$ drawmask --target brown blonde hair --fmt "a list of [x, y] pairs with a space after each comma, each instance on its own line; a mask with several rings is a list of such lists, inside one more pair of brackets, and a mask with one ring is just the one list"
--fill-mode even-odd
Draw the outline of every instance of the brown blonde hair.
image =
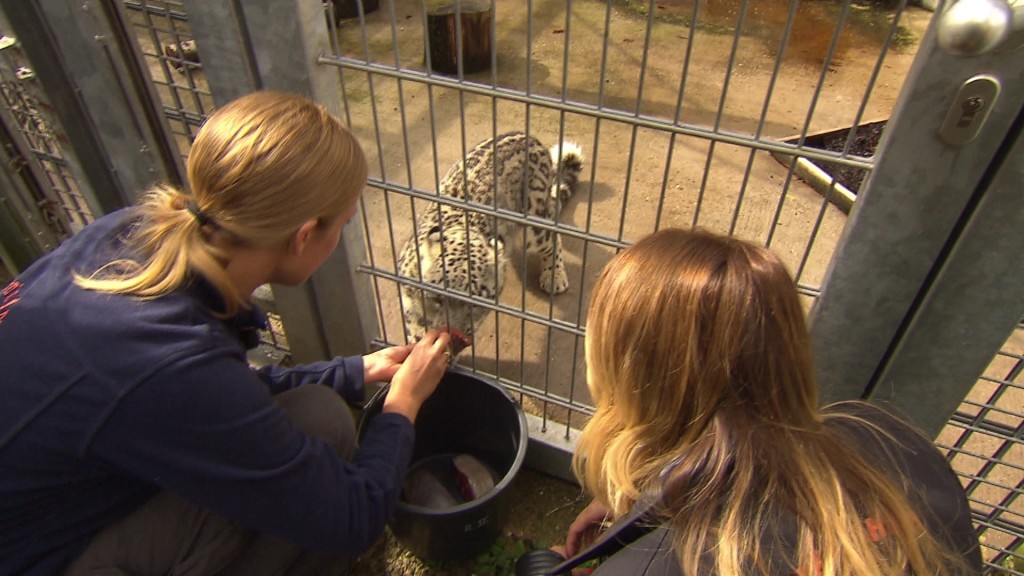
[[[586, 333], [587, 382], [597, 408], [583, 430], [573, 464], [583, 487], [620, 517], [647, 492], [660, 494], [664, 514], [673, 528], [674, 546], [684, 573], [698, 574], [711, 563], [720, 575], [769, 573], [769, 564], [779, 562], [780, 518], [794, 519], [797, 552], [781, 561], [809, 569], [804, 574], [875, 576], [879, 574], [944, 574], [960, 561], [930, 536], [900, 488], [873, 468], [824, 423], [828, 417], [819, 410], [805, 319], [793, 281], [782, 262], [768, 250], [734, 239], [703, 232], [668, 229], [652, 234], [616, 256], [602, 272], [592, 294]], [[881, 520], [891, 538], [879, 546], [864, 527], [864, 517]]]
[[206, 278], [223, 296], [227, 316], [248, 305], [247, 295], [237, 294], [224, 271], [224, 253], [209, 241], [214, 234], [239, 245], [269, 247], [287, 241], [306, 220], [330, 221], [355, 204], [367, 179], [367, 163], [358, 143], [341, 122], [320, 105], [303, 96], [284, 92], [258, 91], [241, 97], [216, 110], [206, 121], [193, 142], [186, 165], [191, 195], [167, 185], [157, 185], [144, 193], [136, 209], [140, 218], [130, 237], [134, 257], [115, 261], [89, 276], [76, 276], [76, 283], [87, 289], [154, 299], [178, 289], [194, 273]]

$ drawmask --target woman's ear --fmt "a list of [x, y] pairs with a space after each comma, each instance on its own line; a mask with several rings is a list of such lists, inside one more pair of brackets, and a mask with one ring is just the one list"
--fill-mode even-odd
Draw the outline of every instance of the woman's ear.
[[301, 255], [309, 244], [314, 238], [316, 232], [320, 222], [316, 219], [311, 219], [303, 223], [292, 237], [289, 248], [293, 255]]

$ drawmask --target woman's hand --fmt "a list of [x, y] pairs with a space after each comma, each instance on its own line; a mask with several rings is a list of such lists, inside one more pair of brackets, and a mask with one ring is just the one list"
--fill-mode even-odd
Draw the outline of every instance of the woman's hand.
[[368, 383], [377, 382], [389, 382], [394, 376], [414, 348], [414, 342], [406, 345], [386, 348], [364, 356], [364, 382]]
[[448, 367], [451, 358], [449, 333], [431, 329], [416, 343], [412, 345], [391, 379], [391, 383], [382, 408], [382, 412], [394, 412], [402, 414], [414, 423], [422, 403], [432, 394]]
[[567, 557], [572, 557], [591, 544], [604, 528], [604, 524], [609, 518], [610, 512], [606, 506], [595, 499], [581, 512], [570, 526], [568, 532], [564, 552]]

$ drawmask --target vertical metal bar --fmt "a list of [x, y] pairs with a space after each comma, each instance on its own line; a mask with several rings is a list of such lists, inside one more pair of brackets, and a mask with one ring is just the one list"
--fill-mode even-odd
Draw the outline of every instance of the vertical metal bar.
[[[592, 231], [593, 223], [594, 192], [596, 176], [596, 167], [598, 163], [602, 119], [598, 117], [595, 121], [595, 130], [592, 149], [589, 154], [590, 174], [587, 194], [586, 211], [584, 228], [588, 233]], [[600, 110], [604, 107], [608, 49], [609, 45], [611, 14], [611, 2], [606, 2], [605, 7], [601, 61], [598, 82], [597, 106]], [[583, 290], [581, 289], [576, 311], [577, 327], [582, 327], [585, 323]], [[581, 270], [587, 270], [591, 245], [590, 241], [584, 241], [581, 259]], [[574, 354], [572, 366], [572, 374], [576, 373], [578, 365], [578, 357]], [[564, 437], [564, 441], [570, 441], [572, 430], [568, 425]], [[579, 348], [581, 336], [574, 336], [575, 348]], [[574, 392], [569, 397], [575, 401]]]
[[1024, 113], [1022, 109], [1011, 127], [1007, 137], [965, 211], [965, 220], [957, 226], [955, 243], [944, 251], [931, 280], [924, 283], [920, 303], [910, 310], [902, 336], [893, 348], [887, 363], [880, 370], [870, 394], [873, 399], [887, 401], [912, 417], [917, 425], [925, 431], [937, 434], [989, 363], [993, 350], [998, 350], [1024, 314], [1019, 287], [1024, 285], [1024, 267], [1019, 266], [1019, 255], [1024, 253], [1024, 203], [1020, 196], [1020, 183], [1024, 181]]
[[[655, 5], [654, 0], [649, 0], [647, 8], [647, 16], [644, 41], [634, 114], [638, 119], [641, 113], [643, 99], [643, 93], [647, 69], [647, 62], [654, 19]], [[617, 238], [619, 242], [623, 240], [625, 222], [630, 195], [630, 191], [635, 155], [636, 142], [639, 126], [634, 124], [631, 129], [631, 133], [625, 180], [625, 184], [623, 190], [622, 207]]]
[[[920, 303], [921, 293], [962, 214], [984, 178], [978, 166], [990, 166], [1024, 102], [1024, 60], [1008, 55], [987, 55], [965, 60], [942, 53], [935, 41], [937, 22], [935, 18], [925, 35], [876, 154], [876, 166], [862, 188], [832, 260], [823, 289], [811, 313], [812, 340], [824, 401], [863, 396], [883, 380], [878, 379], [911, 319], [907, 316]], [[935, 137], [961, 83], [977, 74], [980, 69], [1003, 81], [1003, 90], [977, 139], [957, 147]], [[1009, 236], [1020, 236], [1018, 229]]]
[[[498, 88], [497, 79], [497, 13], [495, 0], [491, 0], [489, 8], [490, 12], [489, 27], [490, 66], [491, 84], [494, 89]], [[493, 313], [494, 321], [494, 337], [495, 373], [500, 378], [501, 354], [501, 346], [503, 334], [501, 327], [502, 314], [498, 312]], [[498, 101], [497, 97], [491, 97], [491, 139], [496, 140], [498, 133], [497, 121], [498, 115]], [[495, 278], [498, 278], [498, 270], [503, 264], [495, 257], [494, 270]], [[491, 223], [496, 234], [500, 231], [498, 219], [494, 217]], [[497, 159], [496, 154], [493, 159], [492, 173], [497, 175]], [[500, 305], [500, 294], [496, 291], [494, 295], [494, 305]], [[496, 210], [498, 206], [498, 198], [496, 192], [493, 196], [493, 206]]]
[[[733, 69], [735, 65], [736, 56], [748, 6], [748, 0], [743, 0], [738, 17], [724, 79], [722, 91], [720, 96], [713, 128], [716, 133], [720, 131], [722, 119]], [[699, 217], [703, 200], [710, 174], [717, 141], [713, 139], [710, 143], [699, 193], [692, 224], [695, 228], [699, 223]]]
[[[679, 124], [686, 89], [686, 85], [692, 56], [694, 40], [696, 35], [696, 28], [701, 2], [694, 2], [694, 12], [689, 25], [689, 35], [684, 60], [682, 66], [673, 120], [673, 124]], [[656, 213], [654, 231], [659, 230], [670, 177], [677, 135], [674, 131], [670, 136], [669, 143], [662, 180], [662, 184], [659, 194], [658, 208]]]
[[[569, 69], [568, 65], [572, 15], [572, 0], [569, 0], [566, 5], [562, 65], [562, 82], [560, 90], [560, 100], [565, 103], [567, 97]], [[547, 338], [544, 385], [545, 395], [549, 394], [551, 389], [551, 359], [554, 358], [553, 349], [553, 338], [555, 331], [550, 323], [546, 328]], [[559, 166], [563, 149], [562, 145], [565, 140], [565, 124], [566, 114], [563, 109], [559, 114], [559, 123], [558, 136], [559, 156], [552, 159], [555, 164], [553, 171], [556, 175], [560, 174]], [[549, 294], [547, 317], [550, 322], [554, 317], [554, 307], [555, 299], [554, 294]], [[553, 215], [553, 223], [557, 229], [559, 222], [560, 210], [557, 210]], [[543, 411], [542, 423], [546, 430], [548, 413], [546, 405]], [[556, 195], [556, 203], [560, 201]], [[554, 186], [559, 186], [557, 180]]]
[[[777, 78], [781, 70], [785, 53], [797, 13], [798, 0], [792, 0], [790, 4], [790, 8], [778, 49], [767, 91], [754, 135], [754, 140], [760, 140], [767, 117]], [[729, 229], [728, 234], [734, 235], [743, 201], [757, 152], [757, 148], [751, 148]], [[773, 229], [777, 220], [772, 220], [771, 226]]]
[[[533, 0], [527, 0], [527, 6], [526, 19], [527, 17], [525, 52], [526, 64], [526, 83], [525, 94], [530, 95], [532, 91], [532, 81], [531, 77], [532, 63], [531, 55], [533, 39]], [[525, 363], [526, 353], [525, 349], [526, 319], [520, 318], [520, 345], [519, 356], [521, 360], [519, 364], [519, 382], [525, 383]], [[531, 106], [528, 101], [525, 105], [524, 120], [524, 131], [528, 139], [530, 134], [531, 112]], [[526, 282], [522, 281], [520, 289], [520, 297], [519, 301], [525, 304], [526, 300]], [[520, 278], [527, 278], [526, 258], [522, 258], [520, 268]], [[526, 230], [524, 226], [521, 231], [522, 246], [526, 246]], [[524, 174], [524, 195], [525, 188], [528, 184], [528, 174]]]
[[[411, 190], [415, 186], [409, 149], [408, 125], [405, 108], [404, 85], [401, 79], [395, 80], [398, 93], [399, 110], [403, 143], [404, 161], [408, 186]], [[398, 262], [398, 256], [395, 245], [395, 237], [390, 199], [391, 193], [385, 189], [381, 189], [386, 216], [386, 223], [390, 240], [392, 262]], [[400, 68], [395, 11], [393, 3], [388, 3], [388, 10], [392, 43], [392, 53], [395, 66]], [[384, 159], [384, 152], [381, 145], [380, 134], [375, 104], [374, 105], [375, 130], [382, 177], [382, 181], [387, 182]], [[366, 27], [361, 27], [365, 58], [369, 61], [369, 54], [366, 40]], [[382, 339], [385, 343], [390, 341], [387, 331], [387, 322], [381, 322]], [[374, 242], [370, 242], [368, 252], [373, 267]], [[370, 237], [370, 224], [364, 215], [365, 234]], [[379, 318], [384, 318], [381, 302], [377, 301]], [[375, 278], [375, 294], [380, 294]], [[407, 337], [403, 328], [403, 340]], [[404, 308], [401, 313], [404, 320]], [[400, 293], [397, 301], [401, 302]], [[362, 10], [361, 2], [358, 10]]]
[[[462, 11], [461, 0], [455, 0], [455, 29], [456, 51], [456, 57], [457, 77], [461, 83], [464, 79], [464, 61], [462, 29]], [[462, 93], [460, 90], [460, 98]], [[462, 104], [461, 99], [459, 104]]]

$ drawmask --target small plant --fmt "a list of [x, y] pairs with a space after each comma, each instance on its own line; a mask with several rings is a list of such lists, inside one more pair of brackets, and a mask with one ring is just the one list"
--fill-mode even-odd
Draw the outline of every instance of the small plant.
[[902, 25], [897, 25], [892, 40], [892, 46], [896, 51], [906, 50], [917, 46], [918, 42], [917, 36], [907, 27]]
[[493, 545], [486, 551], [478, 555], [474, 560], [474, 574], [481, 576], [501, 576], [513, 573], [516, 560], [523, 554], [530, 550], [534, 549], [533, 545], [527, 541], [510, 534], [497, 539]]
[[1011, 548], [1006, 550], [1007, 554], [998, 564], [991, 564], [986, 566], [984, 576], [1012, 576], [1024, 574], [1024, 540], [1020, 540]]

